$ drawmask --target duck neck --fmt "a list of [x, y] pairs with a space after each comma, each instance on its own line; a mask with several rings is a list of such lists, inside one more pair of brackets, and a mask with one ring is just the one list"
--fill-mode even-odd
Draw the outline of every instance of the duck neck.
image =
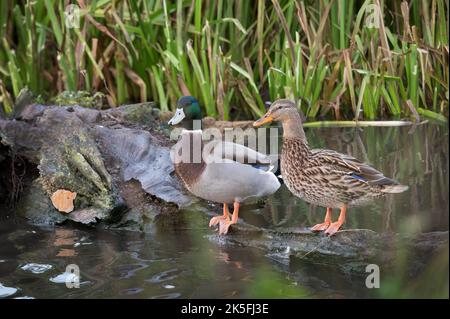
[[202, 120], [200, 119], [194, 119], [188, 118], [190, 119], [185, 119], [182, 123], [183, 128], [187, 130], [202, 130]]
[[308, 158], [311, 154], [305, 135], [299, 115], [298, 118], [290, 117], [282, 122], [283, 126], [283, 144], [281, 154], [281, 165], [282, 175], [286, 174], [287, 176], [289, 173], [289, 169], [293, 168], [292, 163], [296, 162], [296, 165], [302, 165]]
[[296, 138], [301, 140], [305, 142], [306, 144], [306, 138], [301, 121], [300, 115], [297, 113], [291, 115], [288, 119], [282, 121], [283, 131], [283, 137], [286, 138]]

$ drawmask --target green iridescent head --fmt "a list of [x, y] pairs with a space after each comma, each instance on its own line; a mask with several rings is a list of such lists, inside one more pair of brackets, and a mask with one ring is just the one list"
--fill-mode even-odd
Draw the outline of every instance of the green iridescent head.
[[174, 115], [167, 124], [172, 125], [176, 125], [185, 120], [202, 120], [202, 114], [200, 106], [198, 100], [191, 96], [183, 96], [178, 100], [177, 105], [177, 109]]

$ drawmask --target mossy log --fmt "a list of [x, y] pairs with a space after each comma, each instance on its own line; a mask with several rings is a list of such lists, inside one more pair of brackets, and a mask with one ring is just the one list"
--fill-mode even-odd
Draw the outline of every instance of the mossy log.
[[[169, 140], [168, 128], [159, 121], [159, 113], [152, 103], [129, 105], [107, 110], [98, 110], [75, 106], [48, 106], [32, 103], [21, 103], [10, 118], [0, 117], [0, 198], [3, 205], [7, 202], [15, 207], [13, 211], [34, 223], [53, 224], [69, 221], [101, 227], [151, 231], [159, 224], [175, 228], [190, 215], [184, 209], [201, 212], [205, 226], [213, 210], [219, 212], [220, 208], [195, 198], [185, 191], [173, 173], [173, 167], [170, 157], [170, 147], [174, 142]], [[273, 258], [283, 262], [297, 259], [326, 264], [336, 265], [345, 272], [363, 273], [366, 265], [372, 262], [390, 263], [394, 259], [399, 246], [405, 244], [416, 252], [414, 259], [415, 268], [441, 247], [448, 247], [448, 232], [423, 234], [412, 240], [399, 235], [383, 235], [367, 230], [354, 230], [340, 231], [332, 239], [306, 230], [290, 229], [268, 230], [252, 226], [240, 221], [227, 236], [220, 236], [211, 231], [210, 240], [220, 245], [243, 245], [263, 250]], [[52, 204], [50, 197], [59, 188], [77, 193], [74, 204], [75, 210], [67, 214], [59, 212]], [[18, 173], [18, 163], [22, 167]]]
[[[100, 221], [106, 225], [118, 224], [134, 206], [143, 204], [127, 201], [126, 196], [132, 196], [126, 190], [127, 184], [136, 181], [140, 183], [142, 191], [162, 201], [149, 201], [148, 208], [156, 214], [171, 207], [174, 212], [179, 207], [190, 205], [197, 200], [185, 193], [177, 179], [172, 176], [173, 168], [169, 155], [171, 143], [160, 129], [157, 109], [152, 108], [152, 102], [102, 111], [75, 106], [46, 106], [38, 104], [25, 105], [10, 118], [0, 119], [0, 137], [3, 148], [2, 158], [12, 157], [22, 159], [38, 170], [38, 175], [26, 185], [21, 185], [23, 192], [20, 200], [14, 203], [16, 212], [36, 223], [52, 224], [70, 220], [86, 224], [93, 224]], [[53, 193], [60, 189], [76, 192], [75, 210], [69, 214], [62, 214], [55, 209], [50, 200]], [[7, 187], [3, 187], [3, 197], [7, 197]], [[15, 174], [4, 170], [3, 174]], [[163, 201], [174, 205], [162, 205]], [[13, 181], [17, 184], [22, 181]]]

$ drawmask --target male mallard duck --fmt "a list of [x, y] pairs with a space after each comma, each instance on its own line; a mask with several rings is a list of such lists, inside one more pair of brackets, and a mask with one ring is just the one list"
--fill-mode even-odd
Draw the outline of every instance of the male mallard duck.
[[162, 119], [167, 119], [172, 118], [168, 123], [175, 125], [172, 122], [181, 123], [184, 128], [191, 130], [193, 129], [193, 120], [201, 120], [200, 124], [203, 129], [212, 128], [216, 128], [222, 133], [224, 133], [225, 129], [231, 129], [240, 128], [244, 130], [252, 127], [253, 121], [226, 121], [216, 120], [212, 117], [208, 116], [204, 117], [203, 116], [198, 100], [191, 96], [184, 96], [179, 99], [177, 105], [177, 109], [175, 113], [171, 112], [166, 112], [162, 115]]
[[[339, 153], [333, 150], [317, 149], [310, 149], [308, 145], [302, 125], [301, 119], [294, 102], [286, 99], [281, 99], [274, 102], [265, 115], [254, 123], [255, 127], [274, 121], [281, 121], [283, 128], [283, 142], [281, 156], [281, 175], [289, 190], [295, 195], [314, 205], [327, 207], [325, 219], [323, 223], [313, 226], [311, 231], [323, 231], [330, 236], [336, 233], [345, 221], [347, 207], [363, 204], [374, 198], [382, 196], [387, 193], [401, 193], [409, 188], [400, 184], [396, 181], [386, 177], [377, 170], [351, 156]], [[337, 222], [331, 222], [332, 208], [340, 208], [340, 215]]]
[[176, 125], [182, 122], [182, 126], [186, 129], [191, 130], [193, 129], [193, 120], [200, 120], [203, 118], [201, 109], [198, 100], [191, 96], [183, 96], [178, 100], [177, 104], [177, 108], [173, 117], [169, 120], [168, 125]]
[[[223, 215], [212, 218], [209, 223], [210, 227], [219, 224], [219, 234], [227, 234], [230, 225], [237, 223], [240, 203], [249, 199], [270, 195], [277, 191], [280, 186], [278, 179], [271, 171], [273, 164], [269, 157], [239, 144], [218, 140], [207, 142], [202, 141], [202, 130], [183, 130], [180, 139], [173, 150], [172, 155], [175, 167], [175, 172], [187, 189], [197, 197], [223, 204]], [[195, 99], [184, 97], [178, 100], [177, 111], [168, 124], [176, 125], [186, 118], [186, 110]], [[234, 203], [234, 210], [231, 220], [229, 216], [228, 206], [230, 203]]]

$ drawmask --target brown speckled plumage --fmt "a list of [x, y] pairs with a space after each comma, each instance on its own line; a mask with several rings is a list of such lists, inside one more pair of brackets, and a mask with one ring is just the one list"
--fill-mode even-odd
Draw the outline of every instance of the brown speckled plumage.
[[379, 197], [387, 193], [395, 193], [403, 191], [408, 188], [385, 176], [377, 170], [349, 155], [342, 154], [332, 150], [320, 149], [310, 149], [303, 130], [300, 117], [293, 102], [285, 100], [280, 100], [272, 105], [268, 116], [277, 116], [277, 120], [282, 122], [284, 131], [281, 158], [281, 174], [286, 185], [293, 194], [312, 204], [332, 208], [341, 208], [345, 206], [353, 206], [363, 204], [374, 198]]
[[[287, 137], [283, 141], [281, 160], [281, 173], [286, 184], [292, 193], [310, 203], [321, 206], [335, 208], [339, 208], [345, 205], [349, 206], [363, 204], [371, 199], [385, 194], [384, 189], [388, 185], [396, 184], [396, 182], [385, 177], [378, 171], [352, 157], [329, 150], [310, 150], [305, 140]], [[355, 173], [366, 181], [355, 178]]]

